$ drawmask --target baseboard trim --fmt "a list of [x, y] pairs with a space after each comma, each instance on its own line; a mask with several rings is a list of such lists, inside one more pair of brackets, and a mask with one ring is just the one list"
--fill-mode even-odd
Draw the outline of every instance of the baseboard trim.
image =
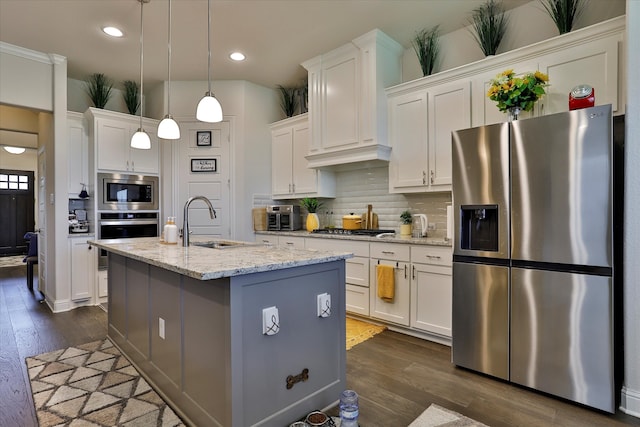
[[625, 413], [632, 416], [640, 418], [640, 391], [627, 388], [628, 387], [622, 387], [621, 398], [620, 410]]

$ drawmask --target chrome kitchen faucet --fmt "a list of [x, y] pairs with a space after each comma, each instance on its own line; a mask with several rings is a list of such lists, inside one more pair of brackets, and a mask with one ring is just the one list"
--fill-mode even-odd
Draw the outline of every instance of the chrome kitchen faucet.
[[183, 218], [183, 246], [188, 248], [189, 244], [189, 236], [190, 232], [189, 229], [188, 208], [192, 201], [199, 199], [203, 201], [207, 204], [209, 211], [211, 219], [216, 219], [216, 212], [208, 198], [201, 196], [193, 196], [187, 200], [184, 207]]

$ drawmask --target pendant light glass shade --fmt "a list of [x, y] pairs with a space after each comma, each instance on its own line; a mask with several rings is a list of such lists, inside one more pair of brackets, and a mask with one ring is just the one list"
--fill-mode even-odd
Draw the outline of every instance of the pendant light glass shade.
[[151, 0], [137, 0], [141, 3], [140, 22], [140, 81], [140, 125], [136, 133], [132, 137], [130, 143], [130, 148], [143, 149], [151, 149], [151, 142], [148, 134], [143, 130], [143, 110], [144, 106], [143, 99], [144, 90], [143, 79], [143, 60], [144, 42], [143, 19], [143, 9], [144, 3], [147, 3]]
[[151, 149], [151, 143], [149, 135], [142, 128], [138, 128], [137, 132], [132, 136], [130, 144], [131, 148], [142, 149]]
[[157, 134], [159, 138], [173, 140], [180, 139], [180, 130], [179, 126], [170, 113], [171, 80], [171, 0], [169, 0], [168, 3], [168, 74], [167, 97], [167, 110], [168, 112], [158, 126]]
[[210, 123], [214, 123], [222, 121], [223, 117], [223, 114], [221, 105], [214, 95], [211, 90], [211, 38], [210, 34], [211, 24], [211, 0], [208, 0], [208, 24], [207, 28], [208, 40], [208, 90], [203, 98], [199, 102], [197, 106], [196, 115], [197, 120]]
[[179, 126], [175, 120], [173, 119], [171, 115], [167, 114], [158, 125], [158, 130], [157, 134], [159, 138], [172, 140], [176, 139], [180, 139], [180, 130]]
[[205, 122], [214, 123], [222, 121], [223, 115], [221, 104], [219, 102], [211, 92], [207, 92], [203, 98], [199, 102], [197, 106], [196, 116], [197, 120]]

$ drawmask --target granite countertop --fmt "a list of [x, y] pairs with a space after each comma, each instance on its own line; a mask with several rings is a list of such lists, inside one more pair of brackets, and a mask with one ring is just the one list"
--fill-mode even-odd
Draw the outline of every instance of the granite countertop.
[[365, 241], [381, 243], [395, 243], [417, 245], [424, 245], [448, 247], [452, 247], [452, 241], [441, 238], [432, 238], [428, 237], [420, 238], [414, 238], [409, 236], [405, 237], [398, 234], [391, 236], [386, 236], [379, 238], [372, 236], [351, 235], [329, 234], [311, 233], [305, 230], [298, 230], [296, 231], [254, 231], [258, 235], [268, 235], [287, 236], [311, 238], [336, 239], [343, 240], [350, 240]]
[[140, 261], [200, 280], [208, 280], [316, 264], [350, 258], [354, 255], [346, 252], [333, 252], [269, 246], [250, 242], [243, 246], [218, 249], [196, 246], [192, 243], [216, 240], [228, 242], [235, 242], [228, 239], [222, 239], [209, 236], [191, 236], [191, 245], [186, 248], [180, 244], [166, 244], [157, 238], [141, 238], [98, 240], [89, 240], [89, 244], [126, 257]]

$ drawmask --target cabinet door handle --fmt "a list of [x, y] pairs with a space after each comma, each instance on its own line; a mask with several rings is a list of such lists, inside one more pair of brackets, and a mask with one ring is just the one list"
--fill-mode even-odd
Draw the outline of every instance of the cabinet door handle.
[[133, 171], [135, 170], [135, 166], [134, 161], [131, 161], [131, 170]]
[[430, 173], [430, 183], [433, 184], [434, 182], [434, 175], [435, 175], [433, 170], [431, 170]]
[[404, 276], [406, 280], [407, 278], [407, 266], [405, 263], [404, 268]]
[[293, 191], [291, 192], [295, 193], [296, 189], [295, 191], [295, 183], [292, 184], [292, 189]]
[[415, 280], [416, 278], [416, 270], [415, 266], [416, 265], [412, 266], [412, 279]]
[[423, 176], [422, 181], [423, 185], [426, 185], [426, 173], [427, 172], [423, 171]]
[[92, 250], [92, 246], [88, 246], [88, 250]]
[[129, 162], [127, 159], [126, 164], [126, 170], [129, 170]]
[[292, 190], [291, 183], [289, 183], [288, 188], [289, 193], [292, 193]]

